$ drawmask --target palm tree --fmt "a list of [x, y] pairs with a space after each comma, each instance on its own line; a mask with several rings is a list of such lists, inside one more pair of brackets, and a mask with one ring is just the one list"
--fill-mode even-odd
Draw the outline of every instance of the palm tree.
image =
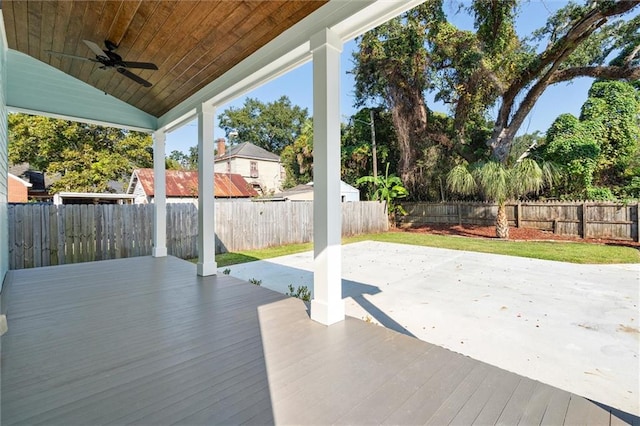
[[496, 161], [481, 163], [470, 167], [466, 165], [459, 165], [453, 168], [447, 176], [447, 186], [450, 191], [463, 195], [479, 194], [486, 201], [498, 203], [498, 211], [496, 219], [496, 237], [508, 240], [509, 235], [508, 222], [506, 211], [506, 201], [510, 199], [516, 199], [530, 193], [538, 193], [546, 186], [550, 186], [558, 180], [559, 171], [552, 163], [544, 162], [541, 167], [534, 159], [521, 157], [513, 166], [507, 167]]

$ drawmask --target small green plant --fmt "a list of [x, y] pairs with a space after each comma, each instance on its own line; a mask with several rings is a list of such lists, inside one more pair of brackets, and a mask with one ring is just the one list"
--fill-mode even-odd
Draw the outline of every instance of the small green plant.
[[247, 281], [250, 283], [259, 286], [261, 286], [262, 280], [258, 280], [254, 278], [252, 278]]
[[294, 286], [291, 284], [288, 285], [289, 292], [285, 293], [286, 295], [298, 298], [306, 302], [310, 302], [311, 300], [311, 295], [310, 291], [307, 286], [298, 286], [297, 289], [294, 289]]
[[224, 269], [222, 273], [225, 275], [230, 275], [231, 271], [231, 269], [227, 268], [225, 269]]
[[394, 175], [389, 175], [389, 163], [386, 164], [385, 176], [365, 176], [360, 178], [356, 181], [356, 185], [362, 186], [366, 183], [373, 184], [374, 191], [372, 195], [371, 199], [385, 203], [391, 224], [395, 226], [398, 214], [403, 215], [407, 214], [402, 205], [398, 204], [397, 200], [408, 196], [408, 190], [403, 186], [400, 178]]

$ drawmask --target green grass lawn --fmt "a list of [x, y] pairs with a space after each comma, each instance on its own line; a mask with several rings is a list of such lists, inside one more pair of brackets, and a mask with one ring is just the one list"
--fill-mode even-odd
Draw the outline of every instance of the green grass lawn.
[[[640, 263], [640, 250], [628, 247], [572, 242], [537, 242], [492, 240], [452, 236], [448, 236], [403, 232], [387, 232], [378, 234], [367, 234], [343, 239], [343, 244], [347, 244], [367, 240], [434, 247], [447, 249], [471, 251], [515, 256], [584, 264], [601, 264]], [[219, 267], [291, 254], [312, 250], [312, 243], [305, 243], [231, 253], [215, 255]]]
[[223, 267], [236, 264], [276, 257], [313, 250], [313, 243], [300, 243], [298, 244], [292, 244], [255, 250], [250, 250], [239, 252], [235, 252], [216, 254], [215, 259], [217, 263], [218, 267]]

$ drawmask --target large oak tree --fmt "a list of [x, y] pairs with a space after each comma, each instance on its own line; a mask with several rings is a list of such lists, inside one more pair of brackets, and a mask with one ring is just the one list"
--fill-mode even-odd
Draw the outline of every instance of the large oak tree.
[[[519, 1], [513, 0], [475, 0], [467, 10], [475, 19], [475, 31], [461, 30], [448, 21], [443, 10], [443, 0], [428, 0], [422, 5], [362, 36], [355, 57], [356, 93], [359, 105], [374, 100], [382, 101], [391, 111], [398, 138], [400, 157], [398, 172], [409, 189], [420, 187], [418, 180], [425, 179], [418, 166], [428, 158], [445, 157], [454, 153], [468, 162], [490, 158], [506, 165], [517, 133], [539, 98], [549, 86], [583, 76], [601, 79], [636, 80], [640, 77], [639, 59], [640, 55], [639, 16], [629, 18], [630, 13], [639, 9], [640, 3], [633, 1], [604, 1], [588, 0], [581, 5], [570, 3], [550, 17], [541, 29], [528, 38], [519, 37], [515, 29]], [[429, 112], [425, 98], [426, 91], [450, 105], [453, 123], [447, 128], [434, 128], [428, 120]], [[486, 130], [486, 121], [492, 108], [497, 111], [492, 127]], [[478, 140], [483, 140], [486, 150], [478, 149]]]

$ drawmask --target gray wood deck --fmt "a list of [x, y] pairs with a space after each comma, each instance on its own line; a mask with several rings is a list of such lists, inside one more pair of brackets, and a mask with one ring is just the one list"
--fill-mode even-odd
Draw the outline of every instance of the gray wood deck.
[[136, 258], [32, 269], [11, 272], [2, 295], [9, 322], [9, 332], [2, 337], [1, 402], [2, 424], [263, 424], [552, 424], [636, 424], [638, 418], [398, 333], [354, 319], [326, 328], [310, 320], [302, 302], [227, 276], [201, 278], [195, 276], [195, 266], [175, 258]]

